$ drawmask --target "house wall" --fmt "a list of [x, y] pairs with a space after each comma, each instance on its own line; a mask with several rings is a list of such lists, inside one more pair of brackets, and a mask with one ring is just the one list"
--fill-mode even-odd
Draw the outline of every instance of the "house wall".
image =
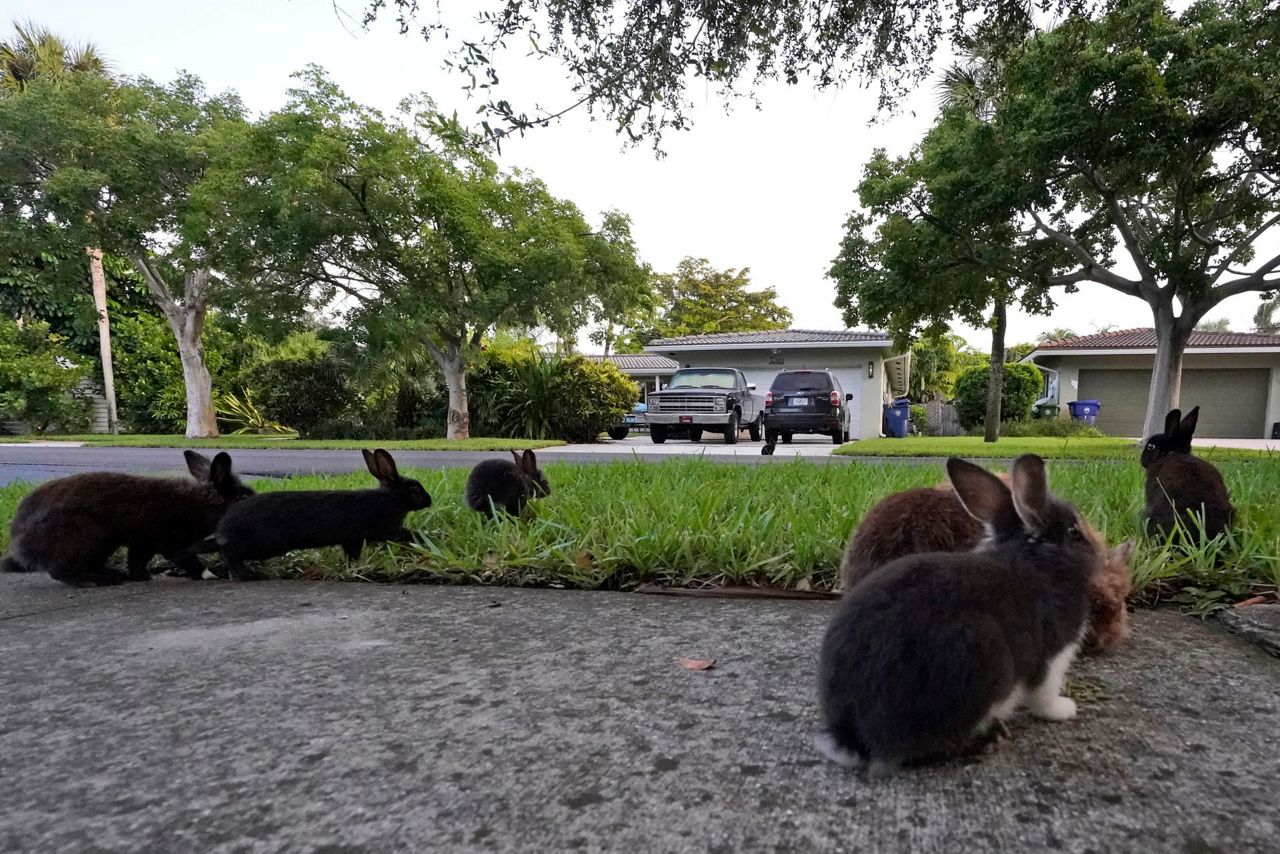
[[[883, 362], [887, 353], [879, 348], [781, 348], [774, 352], [766, 345], [758, 349], [692, 350], [663, 350], [662, 354], [674, 360], [682, 367], [727, 367], [741, 369], [749, 382], [757, 384], [756, 393], [761, 401], [777, 373], [785, 369], [830, 369], [837, 378], [846, 394], [852, 394], [850, 438], [874, 438], [880, 436], [886, 379]], [[867, 378], [867, 362], [874, 363], [874, 377]]]
[[[1056, 356], [1047, 354], [1036, 357], [1035, 364], [1059, 371], [1058, 401], [1062, 404], [1061, 418], [1070, 418], [1066, 403], [1077, 399], [1080, 370], [1153, 369], [1154, 356], [1150, 354], [1109, 354]], [[1245, 368], [1265, 368], [1271, 371], [1265, 421], [1268, 433], [1257, 438], [1268, 438], [1271, 424], [1280, 421], [1280, 353], [1197, 353], [1191, 352], [1184, 355], [1183, 370]]]

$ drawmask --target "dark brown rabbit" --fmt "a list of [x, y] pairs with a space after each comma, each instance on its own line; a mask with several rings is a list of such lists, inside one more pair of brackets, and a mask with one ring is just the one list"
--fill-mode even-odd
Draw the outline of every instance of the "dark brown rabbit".
[[297, 549], [342, 546], [349, 560], [359, 558], [366, 541], [410, 541], [413, 534], [402, 525], [407, 513], [431, 507], [431, 497], [418, 481], [401, 476], [391, 455], [380, 448], [375, 452], [362, 451], [368, 470], [379, 482], [377, 489], [329, 491], [282, 491], [263, 494], [237, 505], [220, 521], [214, 541], [232, 578], [238, 580], [252, 578], [244, 561], [277, 557]]
[[1234, 512], [1226, 485], [1220, 473], [1211, 463], [1191, 455], [1191, 442], [1198, 420], [1198, 405], [1183, 418], [1179, 409], [1171, 410], [1166, 417], [1165, 432], [1148, 438], [1141, 453], [1141, 463], [1146, 470], [1144, 521], [1149, 535], [1168, 537], [1181, 523], [1191, 537], [1198, 538], [1200, 530], [1199, 516], [1203, 514], [1204, 537], [1213, 538], [1226, 531], [1232, 523]]
[[[975, 550], [987, 535], [986, 527], [967, 511], [948, 483], [932, 488], [918, 488], [890, 495], [874, 506], [863, 518], [848, 544], [840, 569], [842, 588], [847, 592], [876, 570], [901, 557], [929, 552], [962, 552]], [[1090, 580], [1091, 625], [1083, 646], [1085, 653], [1105, 652], [1127, 637], [1128, 615], [1126, 600], [1131, 591], [1132, 579], [1130, 566], [1135, 544], [1129, 541], [1107, 549], [1103, 538], [1082, 519], [1082, 524], [1088, 535], [1103, 552], [1104, 562], [1101, 571]], [[1007, 476], [997, 475], [1007, 483]]]
[[888, 774], [907, 761], [943, 756], [970, 747], [1023, 705], [1044, 719], [1062, 721], [1075, 716], [1076, 704], [1059, 692], [1088, 622], [1088, 584], [1103, 558], [1074, 507], [1050, 495], [1043, 460], [1027, 454], [1014, 461], [1010, 486], [977, 466], [954, 458], [948, 462], [948, 474], [963, 506], [981, 520], [990, 534], [974, 552], [928, 553], [899, 558], [862, 579], [841, 599], [824, 638], [819, 665], [819, 701], [826, 729], [815, 741], [822, 754], [845, 765], [869, 763], [872, 775]]
[[[118, 584], [126, 580], [149, 580], [148, 563], [159, 553], [191, 577], [198, 578], [202, 572], [196, 546], [212, 532], [228, 507], [254, 493], [233, 474], [230, 456], [221, 452], [211, 461], [191, 450], [184, 452], [192, 478], [146, 477], [112, 472], [84, 473], [46, 483], [28, 494], [19, 505], [11, 525], [11, 547], [2, 564], [6, 572], [46, 572], [55, 579], [74, 586]], [[127, 576], [107, 566], [107, 560], [121, 547], [128, 547]]]
[[512, 450], [513, 461], [498, 459], [485, 460], [475, 466], [468, 479], [465, 492], [466, 505], [471, 509], [492, 517], [494, 510], [499, 510], [518, 517], [530, 499], [548, 496], [551, 491], [548, 481], [537, 465], [536, 456], [532, 450], [525, 450], [522, 455]]

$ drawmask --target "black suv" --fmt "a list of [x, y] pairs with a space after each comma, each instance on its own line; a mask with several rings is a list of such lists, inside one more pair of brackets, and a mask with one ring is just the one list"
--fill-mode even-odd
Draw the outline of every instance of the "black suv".
[[795, 432], [828, 435], [837, 445], [848, 441], [848, 420], [846, 403], [852, 400], [852, 394], [844, 394], [838, 381], [830, 370], [797, 370], [785, 370], [777, 374], [765, 399], [764, 425], [766, 443], [775, 444], [779, 438], [785, 443], [790, 443]]

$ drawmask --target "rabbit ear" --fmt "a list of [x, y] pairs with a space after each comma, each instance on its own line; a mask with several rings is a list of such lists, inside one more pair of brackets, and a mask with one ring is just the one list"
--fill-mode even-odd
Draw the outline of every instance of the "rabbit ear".
[[362, 449], [361, 452], [366, 464], [369, 473], [376, 478], [380, 480], [378, 465], [373, 453], [366, 449]]
[[1174, 408], [1167, 414], [1165, 424], [1165, 435], [1169, 437], [1175, 437], [1179, 428], [1181, 417], [1181, 413], [1180, 409]]
[[1130, 565], [1137, 545], [1136, 541], [1130, 540], [1122, 543], [1112, 548], [1111, 553], [1112, 558], [1118, 563], [1126, 567]]
[[1045, 528], [1049, 497], [1047, 479], [1044, 462], [1041, 458], [1033, 454], [1024, 454], [1016, 459], [1012, 471], [1012, 496], [1015, 510], [1018, 516], [1029, 529], [1038, 532]]
[[399, 477], [397, 467], [390, 453], [383, 449], [376, 449], [373, 455], [374, 462], [380, 473], [375, 475], [381, 480], [389, 482], [397, 480]]
[[983, 523], [993, 525], [1010, 503], [1010, 491], [1007, 485], [992, 473], [976, 465], [957, 458], [950, 458], [947, 463], [948, 478], [966, 511]]
[[510, 452], [516, 465], [523, 467], [523, 462], [519, 452], [515, 450], [513, 450]]
[[210, 471], [210, 463], [209, 459], [194, 451], [190, 450], [185, 450], [184, 455], [189, 472], [195, 479], [204, 481], [209, 479]]
[[1199, 406], [1197, 405], [1182, 419], [1177, 429], [1180, 437], [1186, 439], [1191, 439], [1194, 433], [1198, 422]]
[[225, 483], [231, 479], [232, 475], [232, 462], [230, 456], [225, 452], [220, 452], [214, 458], [211, 464], [208, 464], [209, 468], [208, 480], [216, 485]]
[[528, 473], [534, 473], [537, 469], [536, 457], [533, 450], [525, 450], [520, 463], [524, 471]]

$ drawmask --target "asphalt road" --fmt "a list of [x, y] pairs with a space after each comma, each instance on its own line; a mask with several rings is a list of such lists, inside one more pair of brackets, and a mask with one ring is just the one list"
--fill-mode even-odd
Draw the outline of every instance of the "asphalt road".
[[[1072, 675], [1101, 689], [1072, 722], [1047, 723], [1019, 715], [1010, 722], [1011, 738], [981, 756], [910, 770], [878, 783], [823, 761], [813, 751], [815, 658], [830, 603], [730, 601], [562, 591], [275, 582], [250, 584], [163, 579], [111, 589], [74, 590], [38, 576], [0, 576], [0, 781], [0, 851], [478, 851], [1275, 852], [1280, 834], [1280, 661], [1213, 626], [1170, 612], [1138, 612], [1131, 641], [1112, 656], [1082, 661]], [[679, 657], [716, 658], [714, 670], [693, 673], [676, 664]]]

